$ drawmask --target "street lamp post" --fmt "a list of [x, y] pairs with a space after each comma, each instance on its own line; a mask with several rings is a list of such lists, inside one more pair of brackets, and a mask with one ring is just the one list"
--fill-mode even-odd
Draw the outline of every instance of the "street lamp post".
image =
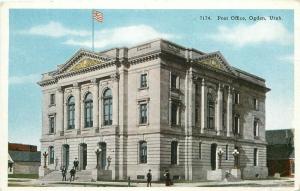
[[48, 168], [47, 167], [46, 163], [48, 154], [46, 151], [43, 153], [44, 159], [44, 168]]
[[223, 153], [224, 155], [224, 150], [223, 152], [222, 148], [219, 148], [217, 152], [219, 161], [219, 164], [218, 168], [221, 169], [221, 163]]
[[102, 149], [98, 147], [95, 149], [96, 159], [96, 169], [100, 168], [99, 167], [99, 155], [102, 150], [100, 150]]
[[238, 166], [238, 157], [240, 153], [239, 152], [237, 149], [234, 149], [233, 153], [232, 151], [232, 155], [234, 156], [234, 168], [236, 168], [237, 170]]

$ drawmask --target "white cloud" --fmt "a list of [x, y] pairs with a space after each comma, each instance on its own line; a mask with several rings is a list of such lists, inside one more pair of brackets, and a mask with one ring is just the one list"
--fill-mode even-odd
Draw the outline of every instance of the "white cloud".
[[281, 99], [267, 98], [266, 101], [266, 128], [267, 130], [274, 129], [286, 129], [293, 128], [292, 121], [293, 123], [293, 116], [294, 112], [293, 105], [293, 101], [291, 100], [286, 100], [282, 97]]
[[278, 60], [282, 62], [288, 63], [288, 64], [292, 63], [293, 65], [294, 61], [294, 55], [292, 54], [290, 55], [282, 55], [278, 56]]
[[91, 32], [84, 30], [77, 30], [68, 28], [61, 24], [61, 23], [53, 21], [51, 21], [47, 24], [43, 25], [34, 26], [29, 29], [20, 33], [24, 34], [36, 35], [53, 37], [54, 38], [66, 36], [79, 36], [81, 37], [90, 35]]
[[32, 83], [36, 83], [41, 79], [41, 75], [39, 74], [28, 74], [30, 75], [18, 76], [13, 76], [9, 78], [9, 83], [12, 85], [18, 85]]
[[[120, 46], [118, 45], [126, 46], [149, 40], [156, 38], [164, 38], [169, 39], [174, 38], [177, 36], [170, 34], [166, 33], [162, 33], [149, 26], [145, 25], [134, 25], [132, 26], [120, 27], [112, 29], [108, 29], [96, 32], [95, 33], [95, 48], [101, 48], [111, 46]], [[91, 38], [85, 39], [78, 39], [73, 38], [66, 40], [64, 43], [68, 45], [80, 46], [85, 47], [91, 47]]]
[[280, 44], [286, 44], [290, 43], [292, 39], [292, 35], [285, 27], [281, 22], [277, 21], [272, 21], [268, 20], [266, 21], [259, 21], [253, 24], [248, 25], [244, 24], [240, 24], [234, 27], [222, 26], [218, 27], [217, 32], [207, 36], [211, 39], [219, 42], [223, 42], [235, 46], [240, 47], [248, 45], [253, 44], [267, 43], [272, 42]]

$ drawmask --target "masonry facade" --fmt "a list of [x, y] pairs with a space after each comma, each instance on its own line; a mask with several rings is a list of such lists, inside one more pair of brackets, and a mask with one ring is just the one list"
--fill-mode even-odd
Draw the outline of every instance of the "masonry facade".
[[[119, 180], [128, 178], [144, 180], [148, 169], [152, 170], [153, 180], [159, 180], [163, 179], [164, 170], [168, 169], [173, 179], [200, 180], [207, 180], [210, 173], [220, 168], [229, 171], [235, 167], [233, 153], [234, 149], [239, 151], [237, 168], [241, 170], [243, 178], [267, 177], [266, 156], [265, 125], [265, 102], [267, 89], [264, 79], [230, 66], [220, 52], [206, 53], [194, 49], [190, 49], [162, 39], [158, 39], [128, 48], [116, 48], [100, 52], [93, 52], [86, 50], [80, 50], [63, 65], [59, 65], [56, 70], [43, 74], [42, 79], [38, 84], [42, 87], [43, 97], [41, 150], [49, 153], [47, 160], [48, 168], [55, 169], [63, 165], [71, 168], [75, 157], [79, 159], [79, 165], [82, 170], [92, 170], [96, 168], [110, 172], [111, 179]], [[217, 153], [220, 149], [224, 152], [220, 163]]]

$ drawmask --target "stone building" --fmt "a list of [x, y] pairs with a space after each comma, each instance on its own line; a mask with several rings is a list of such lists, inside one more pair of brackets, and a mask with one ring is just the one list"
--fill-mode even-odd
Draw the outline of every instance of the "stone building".
[[40, 159], [41, 154], [38, 150], [37, 152], [37, 146], [33, 145], [22, 144], [16, 143], [8, 143], [8, 174], [28, 174], [37, 175], [39, 172], [39, 170], [41, 158]]
[[282, 129], [278, 130], [270, 130], [266, 131], [267, 151], [267, 165], [269, 173], [269, 176], [273, 176], [277, 173], [279, 173], [281, 177], [282, 176], [286, 176], [293, 177], [295, 172], [295, 157], [294, 134], [294, 129]]
[[[50, 154], [46, 158], [50, 171], [55, 169], [55, 165], [72, 167], [74, 158], [78, 157], [81, 170], [93, 171], [97, 168], [97, 174], [107, 175], [112, 179], [125, 179], [129, 176], [133, 179], [144, 180], [148, 169], [152, 170], [153, 180], [162, 180], [165, 169], [168, 169], [173, 179], [199, 180], [214, 179], [221, 179], [225, 171], [232, 172], [234, 168], [240, 170], [242, 178], [266, 177], [268, 172], [266, 165], [265, 112], [265, 102], [267, 89], [264, 79], [230, 66], [220, 52], [206, 53], [194, 49], [190, 49], [162, 39], [158, 39], [131, 47], [116, 48], [100, 52], [94, 52], [81, 49], [67, 61], [52, 71], [43, 74], [39, 84], [42, 89], [43, 97], [42, 106], [43, 118], [41, 144], [42, 152], [46, 151]], [[238, 153], [237, 157], [232, 156], [233, 151]]]

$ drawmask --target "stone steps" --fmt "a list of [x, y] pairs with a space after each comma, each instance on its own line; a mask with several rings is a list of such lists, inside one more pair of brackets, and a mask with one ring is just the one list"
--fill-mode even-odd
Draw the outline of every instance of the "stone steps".
[[[77, 171], [75, 175], [75, 181], [79, 181], [90, 182], [92, 179], [92, 171], [90, 170], [83, 170], [81, 171]], [[53, 171], [40, 179], [40, 180], [49, 181], [62, 181], [62, 175], [61, 171], [55, 170], [57, 171]], [[70, 176], [69, 170], [66, 177], [69, 182]]]

